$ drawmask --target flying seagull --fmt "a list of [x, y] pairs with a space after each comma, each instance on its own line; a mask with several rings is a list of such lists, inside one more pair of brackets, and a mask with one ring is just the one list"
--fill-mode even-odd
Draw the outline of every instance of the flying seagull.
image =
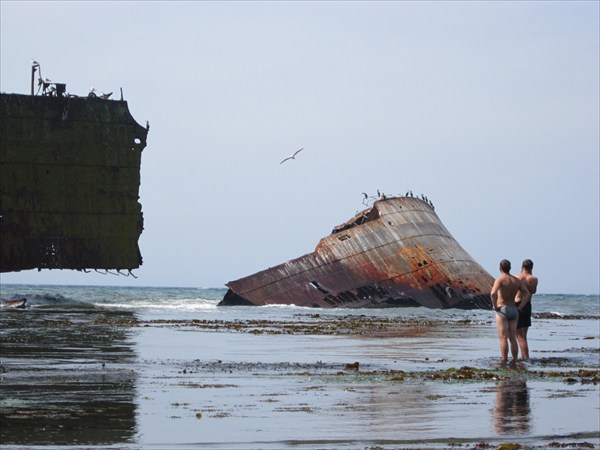
[[291, 159], [295, 159], [296, 155], [302, 151], [304, 149], [302, 148], [301, 148], [295, 152], [292, 156], [286, 158], [279, 163], [281, 164], [286, 161]]

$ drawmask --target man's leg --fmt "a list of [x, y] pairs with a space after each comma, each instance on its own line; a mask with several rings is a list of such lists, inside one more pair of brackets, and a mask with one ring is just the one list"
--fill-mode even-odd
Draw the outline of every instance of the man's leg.
[[527, 335], [528, 327], [525, 327], [517, 329], [517, 338], [519, 346], [521, 350], [522, 358], [524, 360], [528, 360], [529, 358], [528, 344], [527, 339]]
[[518, 319], [510, 320], [508, 324], [509, 331], [508, 329], [509, 335], [510, 347], [512, 356], [515, 361], [518, 359], [518, 351], [519, 349], [517, 339], [517, 327]]
[[508, 356], [508, 343], [509, 325], [508, 321], [504, 315], [496, 312], [496, 324], [500, 341], [500, 345], [501, 357], [503, 361], [506, 361]]

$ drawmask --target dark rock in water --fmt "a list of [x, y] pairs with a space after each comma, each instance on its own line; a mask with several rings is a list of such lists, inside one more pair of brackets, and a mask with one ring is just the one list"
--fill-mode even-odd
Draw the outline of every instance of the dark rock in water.
[[355, 362], [353, 363], [349, 363], [345, 365], [345, 370], [354, 370], [358, 371], [360, 366], [359, 362]]
[[20, 299], [0, 300], [0, 307], [5, 308], [25, 308], [27, 302], [26, 298], [18, 298]]

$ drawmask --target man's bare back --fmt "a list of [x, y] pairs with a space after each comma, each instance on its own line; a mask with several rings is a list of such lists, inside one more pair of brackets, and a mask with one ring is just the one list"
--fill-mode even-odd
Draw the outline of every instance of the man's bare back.
[[495, 281], [491, 291], [492, 301], [494, 309], [506, 306], [515, 306], [517, 294], [522, 292], [522, 283], [520, 279], [510, 274], [502, 273]]

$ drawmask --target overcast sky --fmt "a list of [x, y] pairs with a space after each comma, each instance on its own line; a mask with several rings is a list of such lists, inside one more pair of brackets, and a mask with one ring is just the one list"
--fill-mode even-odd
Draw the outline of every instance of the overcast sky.
[[[523, 258], [532, 258], [542, 293], [599, 293], [599, 3], [595, 1], [469, 2], [141, 2], [34, 2], [1, 0], [0, 91], [29, 94], [31, 58], [40, 62], [44, 76], [66, 84], [70, 94], [86, 95], [91, 87], [106, 92], [122, 90], [137, 123], [151, 122], [148, 144], [142, 155], [141, 199], [146, 227], [139, 242], [144, 261], [136, 278], [55, 270], [2, 274], [2, 283], [223, 287], [225, 283], [313, 251], [319, 239], [363, 208], [362, 193], [404, 194], [408, 189], [432, 199], [439, 217], [460, 244], [495, 277], [500, 259], [509, 258], [517, 270]], [[303, 146], [304, 150], [295, 161], [278, 162]]]

